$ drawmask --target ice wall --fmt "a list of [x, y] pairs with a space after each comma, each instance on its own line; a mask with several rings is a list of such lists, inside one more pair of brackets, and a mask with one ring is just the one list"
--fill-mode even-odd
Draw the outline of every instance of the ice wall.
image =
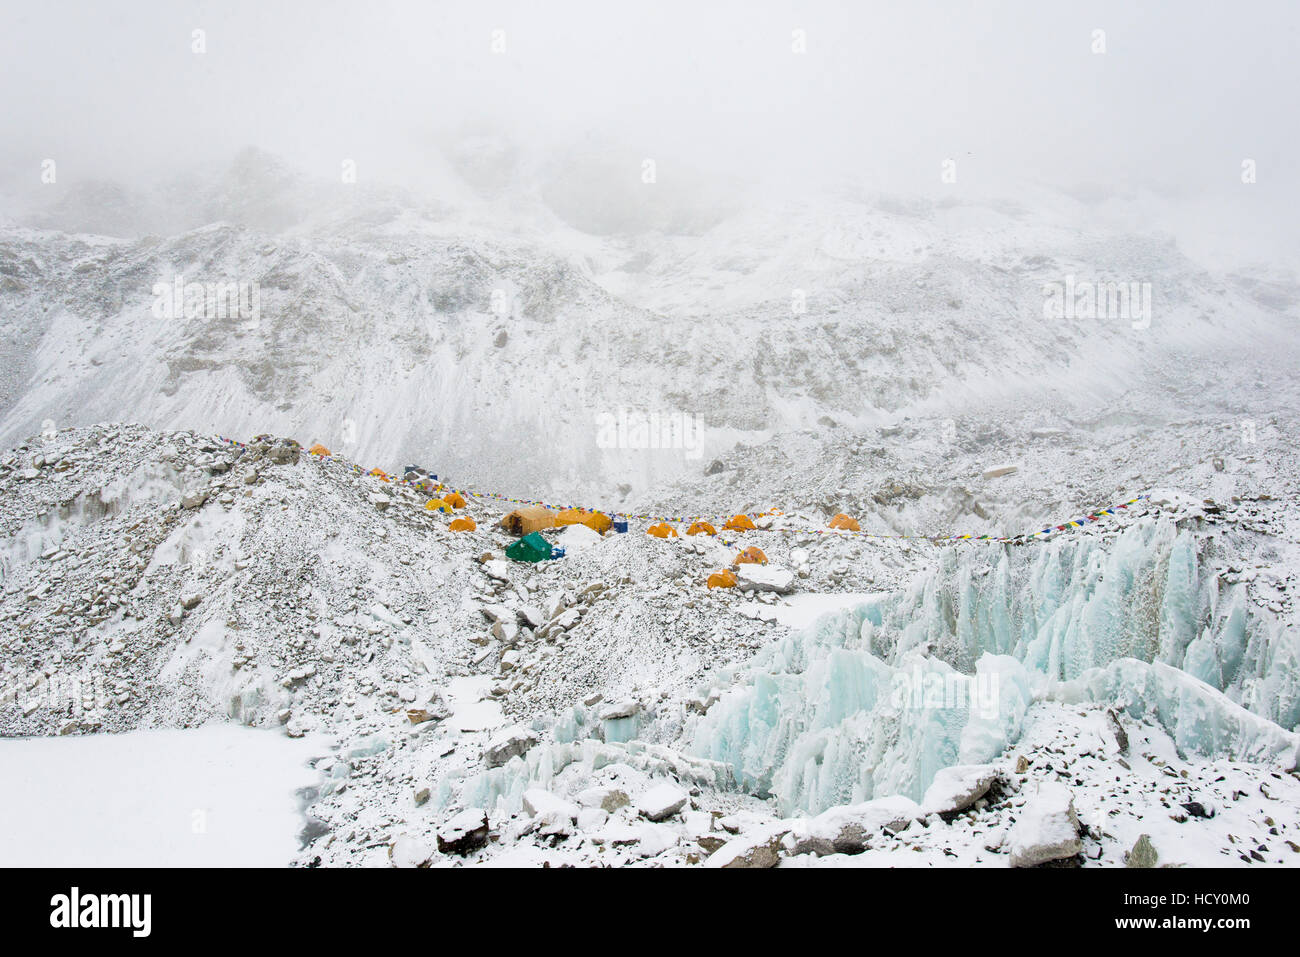
[[872, 650], [888, 663], [921, 648], [968, 674], [981, 653], [1011, 654], [1031, 671], [1066, 681], [1122, 658], [1157, 661], [1188, 672], [1252, 711], [1292, 730], [1300, 726], [1300, 638], [1272, 616], [1259, 614], [1247, 597], [1245, 583], [1228, 584], [1215, 572], [1215, 560], [1223, 543], [1163, 521], [1135, 524], [1110, 541], [1089, 537], [1062, 537], [1028, 549], [995, 544], [978, 551], [947, 549], [938, 568], [881, 605]]
[[1036, 696], [1105, 703], [1165, 726], [1183, 750], [1294, 767], [1300, 751], [1298, 700], [1295, 636], [1274, 620], [1253, 614], [1242, 584], [1224, 584], [1210, 565], [1216, 542], [1162, 521], [1133, 526], [1114, 539], [1063, 538], [1032, 548], [949, 549], [936, 569], [906, 590], [826, 618], [758, 655], [694, 727], [691, 752], [731, 766], [735, 786], [776, 800], [782, 814], [807, 813], [896, 793], [919, 801], [936, 771], [950, 764], [990, 761], [1018, 739], [1025, 712]]
[[1019, 737], [1023, 717], [1033, 697], [1030, 674], [1011, 656], [986, 654], [976, 661], [973, 675], [964, 675], [938, 658], [914, 651], [892, 666], [870, 652], [879, 608], [870, 605], [822, 618], [816, 625], [779, 643], [755, 662], [754, 668], [716, 702], [695, 727], [691, 752], [732, 767], [733, 784], [757, 795], [775, 798], [781, 814], [815, 813], [830, 807], [898, 793], [919, 801], [938, 770], [951, 764], [988, 762]]

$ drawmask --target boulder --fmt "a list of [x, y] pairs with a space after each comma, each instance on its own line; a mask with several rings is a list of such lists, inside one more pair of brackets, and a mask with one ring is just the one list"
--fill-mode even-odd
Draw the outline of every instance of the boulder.
[[1158, 854], [1151, 842], [1149, 835], [1144, 833], [1139, 836], [1132, 849], [1125, 853], [1124, 858], [1126, 867], [1133, 868], [1153, 868], [1157, 866]]
[[631, 717], [637, 714], [641, 709], [640, 703], [632, 699], [626, 699], [621, 701], [606, 704], [600, 711], [599, 717], [603, 720], [612, 720]]
[[707, 860], [705, 866], [712, 868], [770, 868], [776, 866], [784, 837], [789, 831], [788, 827], [768, 827], [732, 839], [716, 850]]
[[935, 776], [925, 794], [921, 804], [924, 813], [944, 814], [957, 812], [966, 809], [986, 793], [999, 776], [999, 770], [995, 765], [956, 765], [941, 769]]
[[533, 788], [525, 791], [522, 800], [524, 810], [533, 817], [557, 821], [562, 820], [575, 821], [581, 810], [576, 804], [561, 798], [544, 789]]
[[858, 804], [831, 808], [808, 821], [803, 828], [797, 829], [794, 853], [800, 854], [807, 853], [823, 856], [835, 853], [852, 854], [862, 853], [868, 847], [871, 837], [886, 829], [896, 832], [906, 829], [914, 819], [922, 815], [922, 807], [904, 796], [896, 795]]
[[788, 594], [795, 591], [795, 574], [790, 570], [768, 565], [762, 565], [751, 563], [741, 563], [733, 572], [737, 582], [736, 586], [740, 591], [769, 592], [780, 594]]
[[523, 755], [540, 740], [532, 730], [522, 726], [514, 726], [503, 731], [490, 741], [484, 753], [484, 760], [490, 768], [503, 766], [514, 757]]
[[1051, 861], [1074, 857], [1082, 850], [1078, 821], [1069, 789], [1059, 783], [1043, 783], [1021, 811], [1008, 836], [1007, 845], [1012, 867], [1031, 867]]
[[654, 822], [663, 820], [679, 812], [686, 805], [689, 795], [674, 783], [665, 781], [652, 787], [638, 798], [636, 802], [637, 810], [645, 817]]
[[630, 804], [630, 800], [627, 794], [619, 789], [604, 787], [586, 789], [577, 796], [578, 802], [585, 807], [598, 808], [608, 813], [612, 813], [617, 810]]
[[422, 841], [408, 834], [402, 834], [397, 836], [389, 847], [388, 854], [390, 861], [394, 867], [403, 867], [428, 868], [434, 852], [432, 848]]
[[489, 830], [489, 823], [485, 810], [478, 808], [469, 808], [450, 818], [437, 832], [438, 850], [445, 854], [467, 855], [487, 844]]

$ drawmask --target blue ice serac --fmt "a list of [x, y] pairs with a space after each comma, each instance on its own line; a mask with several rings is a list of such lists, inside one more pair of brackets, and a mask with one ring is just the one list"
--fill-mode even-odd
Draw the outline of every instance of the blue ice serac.
[[1216, 543], [1163, 520], [1134, 525], [1113, 539], [1061, 538], [1029, 551], [996, 544], [944, 553], [937, 567], [907, 588], [832, 614], [764, 649], [745, 666], [711, 675], [700, 694], [714, 698], [702, 714], [637, 720], [634, 739], [576, 705], [553, 725], [555, 742], [465, 785], [479, 801], [514, 797], [574, 760], [608, 763], [645, 748], [671, 749], [699, 777], [772, 800], [782, 815], [816, 814], [830, 807], [898, 794], [919, 801], [940, 768], [994, 760], [1019, 740], [1027, 711], [1036, 700], [1103, 704], [1163, 726], [1182, 753], [1295, 766], [1300, 756], [1300, 651], [1295, 634], [1247, 600], [1246, 585], [1218, 575], [1212, 555]]
[[766, 650], [695, 727], [692, 752], [733, 767], [736, 787], [774, 797], [783, 813], [816, 813], [829, 807], [898, 793], [919, 801], [937, 770], [950, 764], [990, 761], [1019, 739], [1024, 714], [1035, 698], [1105, 703], [1161, 724], [1183, 752], [1294, 765], [1300, 754], [1300, 673], [1296, 637], [1271, 618], [1252, 615], [1242, 583], [1227, 584], [1199, 557], [1197, 538], [1161, 521], [1132, 526], [1107, 547], [1092, 539], [1061, 539], [1028, 553], [993, 545], [977, 552], [946, 552], [939, 568], [906, 590], [829, 617]]

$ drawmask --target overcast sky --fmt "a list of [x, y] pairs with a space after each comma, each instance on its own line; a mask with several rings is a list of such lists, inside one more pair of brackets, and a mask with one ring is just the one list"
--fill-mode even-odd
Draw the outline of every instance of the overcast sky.
[[[6, 0], [0, 15], [0, 180], [37, 178], [41, 159], [55, 158], [65, 182], [87, 177], [149, 179], [256, 144], [309, 171], [335, 177], [342, 156], [379, 182], [414, 176], [434, 145], [471, 128], [498, 130], [532, 152], [564, 151], [612, 142], [646, 157], [674, 157], [707, 169], [793, 184], [849, 175], [891, 190], [925, 189], [938, 182], [941, 160], [955, 157], [963, 183], [1139, 186], [1191, 197], [1241, 197], [1241, 160], [1258, 162], [1257, 204], [1275, 212], [1281, 196], [1295, 198], [1300, 134], [1300, 2], [1268, 0], [1085, 3], [1009, 2], [608, 2], [340, 2], [336, 0], [133, 0], [127, 3]], [[191, 52], [194, 29], [205, 30], [206, 53]], [[795, 29], [806, 31], [806, 54], [791, 51]], [[1093, 53], [1094, 30], [1105, 30], [1105, 53]], [[492, 52], [494, 29], [504, 31], [505, 52]]]

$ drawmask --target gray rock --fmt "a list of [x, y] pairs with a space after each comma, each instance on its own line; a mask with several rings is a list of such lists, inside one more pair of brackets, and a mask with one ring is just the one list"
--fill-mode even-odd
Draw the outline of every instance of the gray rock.
[[1149, 835], [1144, 833], [1139, 836], [1132, 849], [1125, 853], [1125, 866], [1131, 868], [1152, 868], [1157, 867], [1158, 853], [1152, 844]]
[[956, 765], [942, 769], [936, 774], [921, 803], [924, 812], [942, 814], [958, 812], [967, 808], [986, 793], [999, 776], [999, 769], [993, 765]]
[[491, 768], [503, 766], [514, 757], [523, 755], [539, 741], [538, 736], [532, 731], [522, 726], [515, 726], [504, 731], [490, 742], [484, 753], [485, 763]]
[[774, 868], [780, 859], [780, 851], [784, 837], [788, 832], [788, 828], [765, 828], [752, 835], [743, 835], [729, 841], [712, 854], [706, 862], [706, 867], [727, 869], [748, 868]]

